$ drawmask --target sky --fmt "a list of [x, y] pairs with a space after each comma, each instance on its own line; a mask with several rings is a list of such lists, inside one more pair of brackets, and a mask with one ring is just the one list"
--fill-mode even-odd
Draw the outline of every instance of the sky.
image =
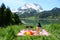
[[32, 3], [34, 3], [40, 5], [43, 9], [44, 10], [50, 10], [55, 7], [56, 7], [60, 8], [60, 0], [0, 0], [0, 7], [3, 2], [6, 6], [6, 7], [9, 6], [11, 10], [17, 9], [25, 4]]

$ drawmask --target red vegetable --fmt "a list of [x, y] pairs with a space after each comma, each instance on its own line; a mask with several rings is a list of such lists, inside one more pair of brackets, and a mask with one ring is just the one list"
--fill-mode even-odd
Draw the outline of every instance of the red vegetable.
[[31, 30], [30, 33], [32, 36], [34, 34]]

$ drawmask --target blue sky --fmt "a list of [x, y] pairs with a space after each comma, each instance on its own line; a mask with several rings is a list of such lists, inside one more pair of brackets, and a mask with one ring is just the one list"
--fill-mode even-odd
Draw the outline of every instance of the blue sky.
[[13, 9], [17, 9], [27, 3], [35, 3], [40, 5], [43, 9], [44, 10], [49, 10], [55, 7], [56, 7], [60, 8], [60, 0], [0, 0], [0, 6], [3, 2], [6, 6], [9, 6], [11, 10]]

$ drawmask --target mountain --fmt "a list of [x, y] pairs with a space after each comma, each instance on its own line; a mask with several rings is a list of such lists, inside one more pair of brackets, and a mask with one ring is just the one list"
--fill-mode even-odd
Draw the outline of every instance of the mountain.
[[[21, 12], [18, 14], [20, 17], [24, 17], [22, 18], [27, 17], [34, 16], [34, 15], [39, 13], [43, 11], [42, 7], [40, 5], [36, 4], [26, 4], [23, 6], [18, 8], [18, 12]], [[20, 16], [20, 14], [21, 14], [21, 15]]]
[[27, 18], [27, 17], [30, 18], [34, 17], [37, 18], [48, 18], [55, 19], [53, 18], [60, 19], [60, 8], [55, 7], [51, 10], [40, 12], [36, 14], [30, 13], [31, 14], [27, 13], [21, 14], [20, 17]]
[[23, 6], [18, 8], [19, 11], [24, 11], [29, 10], [30, 11], [32, 9], [38, 11], [36, 12], [40, 12], [43, 11], [42, 7], [40, 5], [36, 4], [26, 4]]
[[51, 9], [53, 10], [45, 11], [41, 12], [34, 17], [45, 18], [59, 18], [60, 20], [60, 8], [54, 7], [56, 8]]
[[17, 14], [18, 14], [20, 18], [33, 18], [31, 17], [40, 18], [60, 18], [60, 8], [55, 7], [51, 10], [46, 11], [46, 9], [44, 12], [41, 6], [37, 4], [26, 4], [23, 6], [18, 8], [18, 10]]
[[59, 10], [60, 12], [60, 8], [55, 7], [51, 10], [57, 10], [58, 11]]

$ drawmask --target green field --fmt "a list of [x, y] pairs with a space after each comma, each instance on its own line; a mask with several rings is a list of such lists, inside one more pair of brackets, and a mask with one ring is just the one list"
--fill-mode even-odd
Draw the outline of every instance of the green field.
[[[27, 26], [25, 25], [12, 25], [5, 27], [7, 28], [1, 28], [0, 26], [0, 40], [60, 40], [60, 24], [48, 24], [50, 25], [46, 25], [42, 27], [44, 29], [48, 31], [51, 35], [49, 36], [21, 36], [17, 37], [16, 34], [22, 29], [27, 29], [25, 27]], [[36, 26], [35, 25], [33, 29], [35, 30]]]

